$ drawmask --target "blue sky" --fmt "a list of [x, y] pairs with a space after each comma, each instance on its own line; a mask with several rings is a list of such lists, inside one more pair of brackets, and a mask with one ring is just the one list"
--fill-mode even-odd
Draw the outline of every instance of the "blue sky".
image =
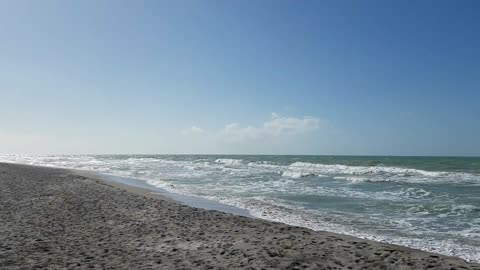
[[199, 153], [407, 155], [480, 155], [480, 3], [476, 1], [155, 1], [20, 1], [0, 1], [0, 153], [66, 154], [71, 153]]

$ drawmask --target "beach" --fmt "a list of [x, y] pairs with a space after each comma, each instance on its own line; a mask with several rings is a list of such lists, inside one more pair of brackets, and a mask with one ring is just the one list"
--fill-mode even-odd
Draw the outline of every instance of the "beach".
[[344, 235], [307, 229], [268, 221], [186, 206], [166, 197], [153, 194], [148, 190], [104, 181], [93, 174], [69, 170], [4, 163], [0, 163], [0, 269], [60, 269], [64, 268], [123, 269], [480, 269], [480, 265], [466, 262], [462, 259], [425, 252], [400, 246], [371, 241]]

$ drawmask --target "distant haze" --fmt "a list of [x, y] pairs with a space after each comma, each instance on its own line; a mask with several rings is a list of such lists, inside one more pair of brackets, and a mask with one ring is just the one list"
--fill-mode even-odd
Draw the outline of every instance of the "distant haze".
[[364, 3], [357, 1], [105, 1], [20, 1], [0, 2], [0, 154], [200, 153], [211, 154], [314, 154], [371, 155], [480, 155], [480, 34], [480, 1], [370, 1]]

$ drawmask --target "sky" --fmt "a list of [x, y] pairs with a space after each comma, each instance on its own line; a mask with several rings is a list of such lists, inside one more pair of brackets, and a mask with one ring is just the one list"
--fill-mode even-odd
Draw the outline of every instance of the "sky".
[[451, 1], [346, 1], [241, 1], [199, 0], [161, 1], [86, 0], [0, 1], [0, 153], [8, 154], [270, 154], [367, 155], [439, 155], [480, 156], [480, 2], [473, 0]]

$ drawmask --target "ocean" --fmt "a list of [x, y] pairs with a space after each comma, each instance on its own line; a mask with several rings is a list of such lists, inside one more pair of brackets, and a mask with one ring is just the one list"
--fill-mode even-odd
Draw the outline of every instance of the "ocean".
[[447, 255], [455, 256], [474, 262], [480, 262], [480, 158], [471, 157], [419, 157], [335, 156], [292, 156], [194, 155], [62, 155], [54, 156], [0, 155], [0, 161], [45, 166], [89, 170], [105, 174], [141, 180], [148, 184], [172, 193], [202, 198], [245, 210], [254, 217], [320, 230], [346, 234], [373, 240], [401, 245]]

